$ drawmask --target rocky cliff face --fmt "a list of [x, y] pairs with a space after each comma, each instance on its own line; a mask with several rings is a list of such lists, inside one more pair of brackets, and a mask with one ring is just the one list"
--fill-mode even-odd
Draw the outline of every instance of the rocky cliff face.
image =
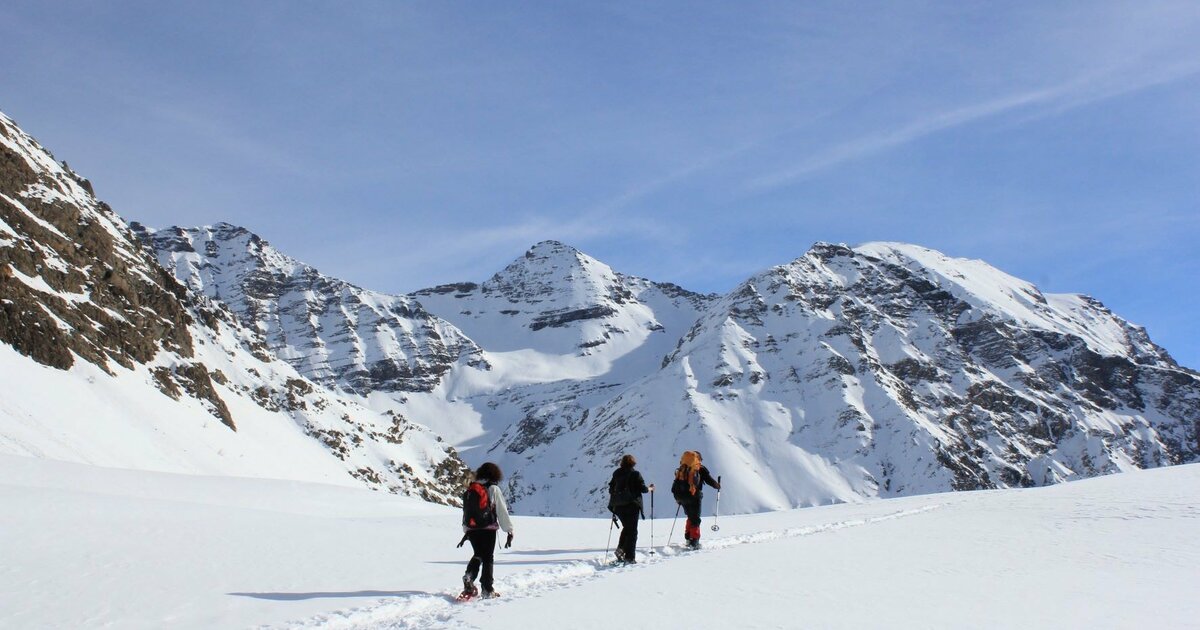
[[242, 228], [226, 224], [192, 229], [173, 228], [157, 231], [135, 224], [138, 234], [156, 250], [160, 264], [192, 291], [227, 305], [241, 322], [261, 333], [269, 353], [288, 362], [303, 375], [319, 383], [359, 394], [374, 392], [428, 392], [435, 388], [444, 374], [458, 362], [486, 369], [480, 348], [453, 326], [432, 316], [412, 299], [369, 291], [319, 273], [316, 269], [283, 255], [258, 236]]
[[41, 364], [65, 370], [81, 359], [107, 370], [114, 364], [127, 368], [149, 363], [161, 355], [166, 363], [158, 373], [165, 389], [174, 392], [183, 391], [201, 400], [231, 429], [235, 426], [226, 404], [215, 392], [207, 369], [195, 361], [186, 291], [147, 255], [124, 222], [93, 195], [91, 184], [62, 164], [6, 116], [0, 114], [0, 339]]

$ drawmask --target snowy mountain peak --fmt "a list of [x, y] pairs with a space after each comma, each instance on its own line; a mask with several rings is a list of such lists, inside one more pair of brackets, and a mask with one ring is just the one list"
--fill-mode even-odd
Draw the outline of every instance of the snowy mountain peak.
[[622, 303], [630, 298], [629, 291], [623, 287], [617, 275], [610, 267], [572, 247], [556, 241], [543, 241], [534, 246], [484, 283], [481, 288], [485, 294], [497, 294], [511, 301], [530, 304], [547, 303], [562, 308], [597, 306], [605, 302]]
[[[568, 245], [552, 240], [538, 243], [483, 284], [461, 283], [426, 289], [412, 294], [432, 312], [452, 322], [488, 351], [532, 350], [549, 355], [591, 357], [597, 361], [584, 372], [606, 371], [611, 360], [639, 349], [645, 353], [660, 352], [659, 341], [668, 329], [689, 324], [714, 296], [699, 295], [669, 284], [661, 284], [616, 272], [608, 265]], [[644, 344], [653, 335], [655, 344]], [[662, 359], [660, 354], [647, 365]]]

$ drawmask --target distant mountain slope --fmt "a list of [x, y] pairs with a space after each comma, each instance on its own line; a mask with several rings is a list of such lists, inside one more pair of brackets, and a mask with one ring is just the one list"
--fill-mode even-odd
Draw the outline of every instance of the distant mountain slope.
[[720, 301], [684, 336], [658, 372], [591, 414], [582, 448], [598, 466], [628, 449], [648, 452], [660, 461], [687, 447], [702, 449], [712, 468], [727, 475], [729, 508], [756, 510], [939, 491], [1041, 485], [1124, 470], [1195, 461], [1200, 453], [1200, 376], [1179, 366], [1142, 329], [1118, 318], [1090, 297], [1047, 294], [982, 262], [952, 258], [912, 245], [877, 243], [854, 248], [819, 243], [805, 256], [752, 278]]
[[485, 367], [479, 347], [452, 326], [431, 316], [413, 299], [372, 292], [321, 274], [315, 269], [278, 252], [259, 236], [229, 224], [187, 229], [175, 227], [158, 231], [134, 224], [140, 236], [154, 247], [161, 264], [191, 290], [227, 305], [242, 323], [257, 330], [266, 340], [269, 351], [315, 382], [357, 393], [432, 390], [455, 362]]
[[[1200, 380], [1150, 341], [1143, 330], [1118, 318], [1090, 297], [1047, 294], [980, 261], [954, 259], [917, 246], [879, 243], [852, 248], [821, 243], [795, 262], [762, 273], [720, 298], [625, 275], [565, 244], [546, 240], [485, 282], [451, 284], [412, 293], [414, 309], [463, 334], [472, 360], [449, 364], [434, 389], [393, 394], [387, 404], [455, 439], [471, 461], [496, 460], [508, 471], [507, 488], [519, 510], [542, 514], [573, 514], [603, 509], [603, 471], [624, 452], [637, 453], [651, 475], [663, 476], [684, 449], [701, 449], [709, 465], [729, 478], [728, 510], [751, 511], [947, 490], [1040, 485], [1106, 473], [1196, 460]], [[238, 275], [212, 273], [209, 296], [237, 294], [221, 279]], [[260, 317], [271, 306], [247, 311], [247, 325], [270, 330]], [[307, 293], [314, 303], [330, 302], [326, 291]]]

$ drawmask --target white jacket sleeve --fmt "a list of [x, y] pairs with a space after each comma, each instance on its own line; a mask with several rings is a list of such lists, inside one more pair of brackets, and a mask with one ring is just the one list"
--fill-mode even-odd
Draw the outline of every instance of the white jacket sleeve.
[[501, 529], [509, 533], [513, 533], [513, 527], [507, 507], [506, 501], [498, 485], [492, 485], [489, 489], [490, 498], [495, 506], [496, 510], [497, 521]]

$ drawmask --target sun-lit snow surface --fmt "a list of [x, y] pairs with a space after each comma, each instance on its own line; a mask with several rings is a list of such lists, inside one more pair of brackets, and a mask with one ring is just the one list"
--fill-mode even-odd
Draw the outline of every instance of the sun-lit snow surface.
[[716, 519], [722, 529], [710, 532], [712, 502], [705, 509], [704, 550], [690, 553], [664, 548], [673, 510], [659, 503], [653, 529], [657, 555], [646, 555], [652, 522], [642, 522], [642, 563], [621, 569], [602, 566], [609, 524], [601, 519], [517, 517], [515, 548], [497, 552], [497, 588], [504, 598], [461, 605], [450, 602], [469, 553], [457, 548], [459, 511], [406, 498], [350, 488], [282, 481], [192, 476], [99, 468], [24, 457], [0, 456], [0, 628], [161, 628], [306, 627], [367, 629], [451, 627], [524, 630], [541, 627], [612, 628], [615, 610], [629, 627], [743, 628], [782, 627], [863, 628], [1196, 627], [1200, 607], [1193, 591], [1200, 578], [1200, 465], [1188, 465], [1109, 476], [1045, 488], [928, 495]]

